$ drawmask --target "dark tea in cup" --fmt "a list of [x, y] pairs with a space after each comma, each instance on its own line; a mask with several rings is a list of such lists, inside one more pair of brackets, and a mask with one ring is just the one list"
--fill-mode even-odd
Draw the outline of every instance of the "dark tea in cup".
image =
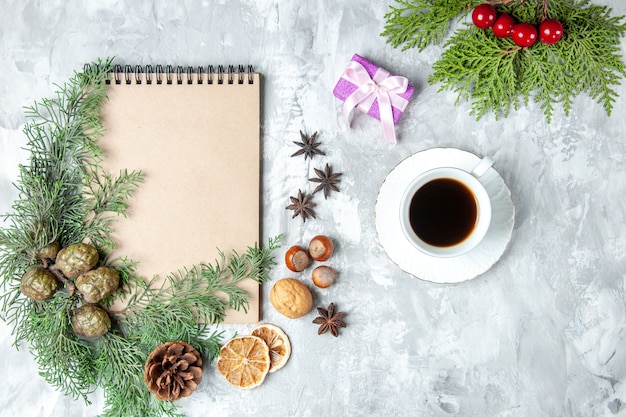
[[462, 242], [471, 234], [476, 224], [477, 216], [477, 204], [473, 193], [466, 185], [456, 179], [448, 178], [437, 178], [425, 184], [416, 191], [411, 200], [409, 210], [409, 218], [411, 227], [419, 238], [430, 245], [441, 247], [453, 246]]
[[485, 156], [472, 171], [451, 167], [440, 167], [424, 172], [414, 179], [404, 192], [400, 206], [400, 218], [402, 231], [407, 239], [419, 250], [434, 257], [452, 257], [467, 253], [479, 244], [485, 236], [491, 221], [491, 203], [487, 191], [479, 179], [493, 164], [493, 160]]

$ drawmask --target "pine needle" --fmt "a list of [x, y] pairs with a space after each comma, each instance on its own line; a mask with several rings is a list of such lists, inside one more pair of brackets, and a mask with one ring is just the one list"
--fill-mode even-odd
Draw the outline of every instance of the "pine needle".
[[[538, 24], [544, 17], [557, 19], [564, 25], [564, 37], [554, 45], [546, 45], [538, 41], [529, 48], [519, 48], [509, 39], [499, 39], [489, 30], [477, 29], [470, 23], [458, 30], [445, 42], [442, 58], [433, 65], [434, 72], [429, 79], [430, 84], [440, 84], [440, 90], [450, 90], [457, 93], [457, 103], [461, 100], [472, 101], [471, 113], [478, 119], [488, 113], [493, 113], [496, 118], [508, 116], [511, 110], [527, 104], [532, 100], [539, 104], [548, 123], [557, 110], [569, 115], [574, 98], [584, 93], [601, 105], [610, 116], [617, 96], [615, 87], [620, 85], [626, 71], [621, 56], [620, 39], [626, 32], [625, 16], [612, 16], [609, 7], [593, 5], [587, 0], [550, 0], [548, 10], [543, 10], [544, 2], [536, 0], [517, 1], [495, 1], [500, 12], [509, 12], [517, 21]], [[428, 45], [441, 43], [449, 30], [450, 20], [465, 16], [468, 10], [483, 1], [455, 0], [399, 0], [400, 7], [391, 7], [383, 34], [394, 47], [403, 46], [403, 50], [414, 47], [421, 50]]]
[[30, 302], [31, 308], [24, 320], [21, 321], [16, 329], [17, 339], [27, 342], [32, 353], [39, 367], [39, 373], [49, 384], [58, 389], [64, 394], [76, 399], [81, 398], [89, 405], [88, 394], [93, 391], [96, 378], [96, 370], [92, 358], [92, 349], [86, 342], [78, 338], [74, 333], [71, 326], [71, 313], [78, 300], [64, 292], [57, 292], [50, 302]]
[[427, 45], [441, 43], [450, 30], [451, 21], [464, 11], [468, 10], [472, 4], [472, 0], [398, 0], [400, 7], [389, 6], [392, 10], [385, 15], [386, 24], [380, 36], [388, 36], [387, 42], [396, 48], [402, 45], [402, 51], [412, 48], [418, 48], [421, 52]]
[[[19, 167], [19, 176], [15, 186], [18, 193], [12, 212], [3, 216], [8, 226], [0, 229], [0, 318], [12, 326], [15, 346], [26, 343], [44, 379], [64, 394], [89, 403], [89, 394], [98, 387], [104, 391], [105, 405], [103, 416], [149, 416], [180, 416], [174, 403], [156, 400], [149, 392], [143, 380], [143, 367], [148, 354], [158, 345], [166, 341], [183, 340], [199, 350], [209, 362], [219, 354], [222, 333], [211, 327], [223, 320], [228, 309], [247, 311], [250, 296], [236, 284], [250, 278], [260, 284], [269, 280], [269, 271], [274, 264], [273, 251], [279, 247], [280, 237], [270, 238], [266, 247], [259, 247], [256, 243], [241, 255], [220, 253], [220, 258], [214, 264], [202, 263], [166, 276], [166, 285], [155, 288], [136, 275], [135, 262], [127, 258], [109, 259], [108, 255], [115, 246], [112, 236], [114, 220], [126, 214], [133, 193], [143, 180], [143, 173], [123, 170], [116, 176], [103, 171], [100, 165], [103, 156], [97, 142], [103, 131], [99, 110], [106, 99], [106, 86], [112, 66], [110, 60], [96, 62], [60, 86], [54, 98], [44, 99], [25, 109], [30, 120], [24, 128], [30, 157], [29, 163]], [[58, 291], [50, 300], [35, 302], [20, 293], [21, 277], [30, 269], [43, 263], [37, 256], [41, 249], [55, 241], [64, 246], [78, 242], [88, 242], [99, 250], [102, 265], [116, 268], [120, 275], [120, 289], [100, 304], [110, 309], [114, 302], [127, 301], [125, 311], [108, 312], [114, 319], [112, 330], [99, 338], [87, 340], [74, 335], [71, 322], [73, 310], [82, 303], [80, 292]]]

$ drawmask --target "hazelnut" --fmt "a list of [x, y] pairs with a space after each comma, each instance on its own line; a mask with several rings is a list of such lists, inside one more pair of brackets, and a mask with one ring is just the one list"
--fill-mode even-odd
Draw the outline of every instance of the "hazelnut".
[[326, 288], [333, 284], [336, 278], [337, 274], [336, 270], [326, 265], [322, 265], [315, 268], [312, 273], [312, 280], [315, 285], [320, 288]]
[[312, 259], [316, 261], [325, 261], [329, 259], [332, 254], [334, 250], [334, 246], [332, 241], [328, 236], [319, 235], [312, 238], [309, 244], [309, 253]]
[[310, 264], [311, 260], [307, 251], [303, 247], [299, 246], [293, 246], [288, 249], [285, 255], [285, 261], [287, 268], [294, 272], [300, 272], [307, 268]]

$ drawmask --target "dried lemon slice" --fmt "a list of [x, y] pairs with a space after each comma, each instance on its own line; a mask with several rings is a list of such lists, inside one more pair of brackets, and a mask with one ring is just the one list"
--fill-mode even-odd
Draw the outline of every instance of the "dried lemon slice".
[[272, 373], [283, 367], [289, 359], [291, 352], [291, 345], [288, 337], [282, 329], [275, 325], [266, 323], [267, 324], [261, 324], [252, 329], [251, 335], [259, 337], [265, 341], [269, 348], [270, 358], [270, 367], [269, 372]]
[[240, 336], [232, 339], [223, 346], [220, 350], [220, 355], [216, 364], [218, 372], [232, 385], [240, 388], [247, 389], [253, 388], [261, 384], [264, 380], [270, 368], [270, 359], [269, 348], [263, 339], [255, 336]]

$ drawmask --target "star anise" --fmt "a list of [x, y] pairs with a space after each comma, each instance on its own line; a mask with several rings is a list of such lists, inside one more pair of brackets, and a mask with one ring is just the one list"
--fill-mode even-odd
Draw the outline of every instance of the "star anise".
[[317, 148], [321, 145], [321, 142], [316, 142], [317, 132], [313, 133], [310, 137], [306, 136], [301, 130], [300, 132], [302, 142], [298, 142], [294, 141], [292, 142], [302, 148], [290, 156], [292, 157], [297, 156], [304, 154], [306, 161], [307, 157], [313, 159], [313, 155], [325, 155], [325, 153]]
[[318, 191], [323, 190], [325, 199], [327, 199], [329, 194], [331, 190], [334, 191], [339, 192], [339, 188], [335, 185], [340, 182], [339, 178], [343, 173], [332, 173], [331, 167], [327, 163], [325, 167], [324, 171], [314, 168], [315, 173], [320, 178], [310, 178], [309, 181], [319, 183], [319, 185], [314, 189], [313, 194], [317, 193]]
[[292, 219], [299, 215], [301, 216], [304, 222], [306, 222], [307, 218], [310, 217], [316, 218], [315, 213], [313, 209], [317, 204], [311, 201], [312, 194], [302, 193], [303, 192], [299, 189], [297, 198], [290, 195], [290, 200], [292, 204], [289, 205], [285, 208], [293, 211]]
[[338, 337], [339, 333], [338, 329], [341, 327], [345, 329], [346, 325], [342, 319], [348, 313], [342, 312], [335, 312], [335, 306], [332, 302], [328, 307], [328, 309], [318, 307], [317, 310], [320, 316], [313, 320], [313, 324], [319, 324], [320, 326], [318, 331], [318, 335], [325, 334], [329, 329], [333, 336]]

